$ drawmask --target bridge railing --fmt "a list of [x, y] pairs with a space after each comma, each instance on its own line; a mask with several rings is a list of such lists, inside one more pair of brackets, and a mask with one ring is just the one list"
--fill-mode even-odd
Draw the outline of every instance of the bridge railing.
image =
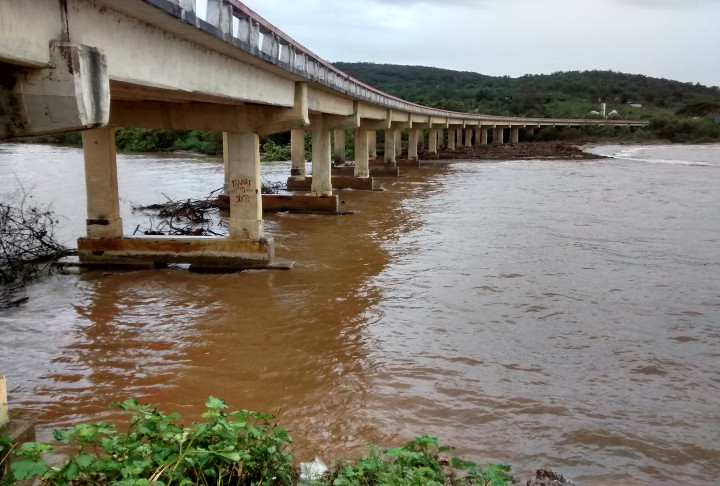
[[[440, 117], [462, 120], [511, 124], [548, 124], [551, 120], [544, 118], [509, 117], [458, 112], [429, 107], [411, 102], [383, 92], [356, 79], [321, 58], [266, 20], [239, 0], [207, 0], [206, 21], [196, 17], [196, 0], [144, 0], [211, 34], [260, 59], [312, 82], [320, 84], [354, 98], [387, 108], [419, 115]], [[639, 126], [645, 123], [630, 120], [565, 119], [553, 118], [552, 124], [588, 125], [593, 124], [631, 125]]]

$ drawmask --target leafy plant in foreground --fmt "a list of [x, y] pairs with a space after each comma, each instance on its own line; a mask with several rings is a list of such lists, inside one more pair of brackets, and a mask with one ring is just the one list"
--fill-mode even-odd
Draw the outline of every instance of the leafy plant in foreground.
[[[133, 414], [127, 432], [118, 432], [114, 426], [106, 423], [80, 424], [53, 432], [55, 439], [62, 443], [74, 446], [76, 450], [59, 466], [51, 466], [42, 455], [54, 448], [50, 443], [30, 442], [11, 447], [10, 438], [0, 437], [0, 454], [11, 452], [15, 458], [5, 482], [0, 477], [0, 486], [10, 485], [19, 480], [40, 478], [43, 484], [55, 486], [80, 486], [93, 485], [138, 486], [295, 485], [299, 479], [288, 450], [291, 440], [285, 430], [270, 423], [272, 416], [245, 410], [229, 413], [223, 400], [210, 397], [206, 403], [208, 410], [201, 416], [206, 420], [187, 427], [180, 424], [178, 414], [166, 415], [154, 408], [130, 399], [112, 406]], [[372, 448], [369, 456], [353, 462], [340, 462], [322, 478], [308, 483], [316, 486], [360, 486], [367, 485], [390, 486], [503, 486], [514, 483], [509, 466], [493, 464], [486, 468], [443, 454], [452, 448], [440, 446], [435, 437], [422, 436], [401, 447], [386, 449], [381, 453], [377, 448]]]
[[120, 486], [200, 485], [244, 484], [262, 485], [293, 484], [296, 474], [292, 464], [292, 456], [286, 451], [291, 439], [285, 430], [270, 423], [272, 416], [244, 410], [226, 414], [224, 401], [211, 397], [206, 404], [209, 410], [201, 416], [208, 420], [186, 428], [178, 423], [180, 416], [176, 414], [167, 415], [147, 405], [142, 405], [131, 399], [112, 405], [134, 414], [127, 433], [118, 433], [113, 426], [105, 423], [80, 424], [70, 428], [56, 430], [53, 435], [59, 442], [76, 445], [77, 453], [70, 456], [61, 466], [51, 467], [40, 454], [53, 448], [46, 443], [25, 443], [13, 453], [21, 458], [11, 464], [12, 479], [19, 480], [41, 477], [48, 485], [91, 485], [110, 484]]

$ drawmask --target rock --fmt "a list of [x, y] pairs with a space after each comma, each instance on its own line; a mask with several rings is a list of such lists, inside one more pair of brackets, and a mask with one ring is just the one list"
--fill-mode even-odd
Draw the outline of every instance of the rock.
[[527, 479], [526, 486], [576, 486], [575, 483], [567, 479], [561, 474], [554, 471], [540, 469], [536, 471], [535, 479]]

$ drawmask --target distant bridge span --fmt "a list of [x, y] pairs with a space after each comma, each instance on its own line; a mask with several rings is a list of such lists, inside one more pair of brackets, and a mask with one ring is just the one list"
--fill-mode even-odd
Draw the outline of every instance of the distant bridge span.
[[[641, 127], [644, 121], [507, 117], [453, 112], [415, 104], [384, 93], [353, 78], [324, 61], [237, 0], [208, 0], [206, 21], [196, 15], [195, 0], [5, 0], [0, 3], [0, 139], [79, 130], [83, 130], [88, 205], [87, 236], [78, 240], [81, 261], [89, 263], [158, 262], [180, 261], [209, 266], [265, 266], [273, 260], [273, 242], [264, 237], [259, 172], [259, 136], [291, 130], [293, 142], [292, 180], [305, 180], [304, 150], [300, 143], [306, 129], [313, 133], [312, 180], [310, 191], [313, 196], [332, 196], [330, 137], [335, 132], [336, 149], [344, 147], [344, 130], [355, 130], [355, 179], [369, 178], [369, 157], [375, 153], [375, 131], [385, 131], [386, 147], [399, 144], [401, 130], [409, 132], [409, 159], [417, 158], [418, 145], [428, 136], [428, 152], [437, 152], [438, 145], [486, 144], [490, 132], [494, 143], [517, 141], [521, 127], [601, 125]], [[229, 239], [124, 238], [119, 210], [114, 145], [114, 127], [223, 131], [227, 191], [230, 196]], [[385, 165], [395, 166], [396, 150], [385, 150]]]

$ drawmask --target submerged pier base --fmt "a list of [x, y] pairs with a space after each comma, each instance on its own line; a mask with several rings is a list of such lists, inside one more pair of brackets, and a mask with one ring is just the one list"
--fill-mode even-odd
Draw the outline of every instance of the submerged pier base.
[[171, 263], [185, 263], [197, 268], [244, 269], [273, 268], [274, 252], [274, 240], [270, 238], [262, 238], [255, 240], [237, 238], [196, 237], [156, 236], [139, 238], [119, 237], [91, 238], [86, 237], [78, 239], [78, 252], [82, 266], [134, 266], [165, 265]]

